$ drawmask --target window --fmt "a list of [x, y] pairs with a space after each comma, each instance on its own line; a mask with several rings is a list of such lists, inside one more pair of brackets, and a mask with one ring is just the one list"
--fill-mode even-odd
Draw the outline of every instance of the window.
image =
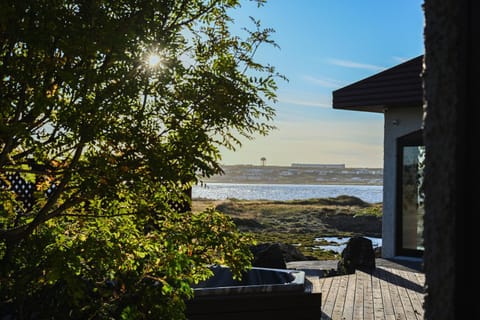
[[421, 256], [423, 252], [423, 228], [424, 206], [423, 179], [424, 175], [425, 153], [422, 136], [422, 130], [418, 130], [397, 139], [397, 202], [396, 206], [397, 224], [397, 255]]

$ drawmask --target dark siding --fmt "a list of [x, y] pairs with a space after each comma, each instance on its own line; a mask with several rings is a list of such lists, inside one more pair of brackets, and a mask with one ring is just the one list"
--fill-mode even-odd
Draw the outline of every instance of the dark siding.
[[423, 95], [422, 80], [421, 76], [423, 60], [423, 55], [421, 55], [391, 68], [337, 90], [333, 91], [333, 109], [341, 109], [376, 112], [383, 112], [384, 108], [389, 107], [401, 106], [406, 107], [417, 107], [422, 105], [423, 101]]

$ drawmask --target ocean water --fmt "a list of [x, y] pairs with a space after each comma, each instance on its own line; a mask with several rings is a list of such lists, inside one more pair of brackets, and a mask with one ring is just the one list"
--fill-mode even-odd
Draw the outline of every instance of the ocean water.
[[244, 200], [295, 200], [315, 198], [323, 198], [336, 197], [340, 195], [346, 195], [358, 197], [364, 201], [371, 203], [383, 202], [383, 186], [375, 185], [317, 185], [283, 184], [246, 184], [224, 183], [209, 183], [204, 186], [194, 186], [192, 190], [192, 199], [198, 199], [202, 198], [204, 199], [223, 200], [232, 198]]
[[[325, 250], [329, 250], [333, 251], [337, 253], [341, 253], [346, 246], [350, 238], [348, 237], [322, 237], [320, 238], [316, 238], [315, 241], [320, 241], [324, 240], [329, 242], [331, 244], [327, 245], [319, 245], [314, 248], [319, 248]], [[372, 242], [372, 246], [374, 249], [382, 246], [382, 240], [381, 238], [371, 237], [366, 237], [366, 238], [371, 240]]]

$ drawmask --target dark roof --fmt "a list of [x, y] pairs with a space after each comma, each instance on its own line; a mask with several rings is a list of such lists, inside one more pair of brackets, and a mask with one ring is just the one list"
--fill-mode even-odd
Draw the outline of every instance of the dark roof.
[[333, 91], [333, 109], [341, 109], [374, 112], [384, 112], [385, 108], [400, 106], [405, 107], [420, 107], [423, 103], [423, 92], [421, 75], [423, 62], [423, 54], [412, 59], [359, 81], [339, 89]]

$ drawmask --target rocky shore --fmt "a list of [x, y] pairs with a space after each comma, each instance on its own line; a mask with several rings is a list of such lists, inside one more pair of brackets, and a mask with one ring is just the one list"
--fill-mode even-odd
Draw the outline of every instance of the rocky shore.
[[241, 231], [250, 233], [259, 244], [268, 244], [275, 243], [284, 244], [295, 248], [309, 260], [324, 260], [339, 259], [339, 254], [333, 251], [319, 249], [320, 245], [329, 244], [320, 242], [316, 239], [329, 236], [342, 237], [362, 236], [373, 237], [381, 237], [382, 203], [367, 203], [358, 198], [346, 195], [333, 198], [281, 201], [257, 200], [224, 200], [220, 201], [206, 200], [193, 200], [193, 210], [201, 210], [207, 207], [214, 207], [219, 211], [231, 217]]

